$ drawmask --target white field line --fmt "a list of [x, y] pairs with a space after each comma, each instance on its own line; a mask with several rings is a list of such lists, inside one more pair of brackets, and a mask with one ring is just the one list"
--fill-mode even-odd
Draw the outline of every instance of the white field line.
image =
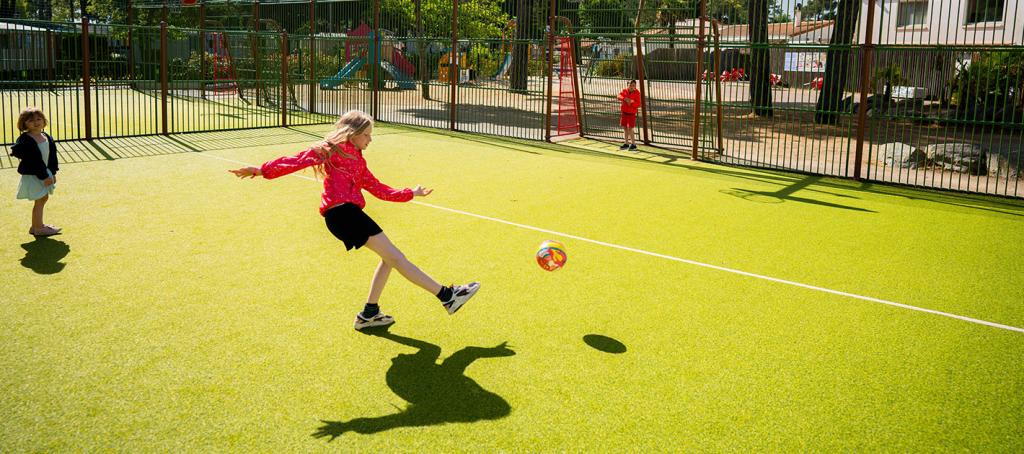
[[[432, 208], [539, 232], [613, 248], [692, 265], [793, 286], [895, 307], [952, 318], [963, 321], [1011, 331], [1024, 333], [1024, 328], [1016, 327], [959, 315], [895, 302], [802, 283], [753, 273], [735, 269], [681, 258], [587, 238], [579, 236], [532, 226], [422, 202], [414, 201], [410, 203]], [[253, 164], [203, 153], [193, 153], [197, 155], [248, 166]], [[292, 176], [313, 181], [318, 181], [306, 175], [292, 174]]]

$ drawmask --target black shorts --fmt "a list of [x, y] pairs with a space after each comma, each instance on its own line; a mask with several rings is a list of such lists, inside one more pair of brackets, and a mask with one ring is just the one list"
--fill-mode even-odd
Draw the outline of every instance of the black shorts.
[[382, 233], [382, 229], [357, 205], [350, 203], [346, 203], [331, 208], [324, 213], [326, 226], [335, 237], [344, 242], [347, 250], [357, 249], [363, 246], [371, 236]]

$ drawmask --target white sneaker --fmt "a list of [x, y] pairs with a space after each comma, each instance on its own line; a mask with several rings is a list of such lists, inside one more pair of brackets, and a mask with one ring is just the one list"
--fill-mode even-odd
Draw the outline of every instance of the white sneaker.
[[450, 316], [460, 309], [480, 288], [480, 283], [474, 282], [469, 284], [456, 286], [452, 288], [453, 292], [453, 296], [451, 300], [443, 304]]
[[359, 330], [370, 327], [386, 326], [395, 323], [395, 320], [391, 316], [381, 313], [367, 319], [362, 317], [361, 313], [356, 316], [354, 323], [354, 329]]

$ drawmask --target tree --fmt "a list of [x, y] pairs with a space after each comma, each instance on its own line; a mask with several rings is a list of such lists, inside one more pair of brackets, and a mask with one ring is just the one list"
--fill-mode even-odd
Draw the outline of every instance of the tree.
[[40, 20], [49, 21], [53, 19], [53, 13], [52, 2], [49, 0], [31, 0], [27, 2], [29, 4], [30, 12], [29, 17]]
[[579, 12], [582, 31], [590, 33], [628, 33], [632, 31], [634, 25], [636, 12], [638, 5], [638, 0], [581, 0], [579, 8]]
[[529, 47], [527, 40], [533, 27], [533, 16], [532, 12], [534, 0], [518, 0], [515, 37], [516, 41], [513, 47], [513, 57], [510, 72], [510, 90], [526, 91], [528, 86], [528, 69]]
[[857, 24], [861, 5], [859, 0], [839, 0], [836, 20], [827, 53], [823, 84], [816, 106], [815, 122], [821, 124], [837, 124], [839, 117], [839, 113], [845, 109], [842, 102], [850, 66], [850, 47]]
[[[402, 24], [417, 23], [417, 28], [423, 31], [419, 36], [440, 37], [450, 37], [452, 11], [452, 0], [416, 0], [414, 4], [406, 0], [381, 0], [381, 15]], [[499, 0], [459, 0], [458, 38], [473, 39], [490, 39], [500, 37], [502, 28], [509, 18], [502, 10]], [[372, 23], [372, 9], [368, 9], [364, 20], [368, 23]]]
[[711, 18], [715, 19], [724, 24], [743, 24], [747, 22], [748, 18], [748, 1], [744, 0], [721, 0], [708, 4], [707, 13]]
[[417, 42], [417, 53], [418, 67], [421, 83], [421, 94], [423, 99], [431, 99], [430, 90], [428, 69], [427, 62], [427, 44], [424, 38], [424, 31], [422, 19], [422, 0], [415, 0], [415, 18]]
[[769, 8], [769, 23], [782, 23], [791, 22], [792, 18], [787, 11], [783, 10], [778, 0], [771, 0]]
[[654, 14], [654, 24], [663, 29], [666, 29], [669, 34], [669, 47], [674, 48], [676, 29], [677, 22], [689, 16], [694, 17], [698, 14], [696, 0], [657, 0], [650, 3], [648, 3], [646, 8], [653, 8]]
[[[441, 38], [451, 36], [452, 0], [415, 0], [413, 4], [406, 0], [381, 0], [381, 15], [402, 24], [415, 23], [417, 42], [418, 71], [420, 75], [422, 95], [424, 99], [430, 99], [428, 60], [428, 37]], [[491, 39], [499, 37], [503, 26], [508, 22], [509, 16], [502, 10], [499, 0], [459, 0], [459, 11], [458, 34], [460, 39]], [[364, 18], [365, 22], [372, 22], [372, 10], [368, 10]]]
[[802, 9], [802, 15], [808, 18], [814, 18], [820, 20], [832, 20], [836, 19], [838, 9], [839, 11], [841, 0], [810, 0]]
[[751, 0], [749, 5], [748, 16], [749, 25], [748, 30], [751, 47], [751, 70], [749, 74], [750, 80], [750, 99], [755, 115], [765, 117], [773, 116], [772, 101], [772, 95], [769, 82], [770, 74], [770, 50], [768, 46], [768, 0]]
[[15, 16], [16, 10], [15, 6], [16, 4], [15, 0], [0, 0], [0, 18], [14, 18]]

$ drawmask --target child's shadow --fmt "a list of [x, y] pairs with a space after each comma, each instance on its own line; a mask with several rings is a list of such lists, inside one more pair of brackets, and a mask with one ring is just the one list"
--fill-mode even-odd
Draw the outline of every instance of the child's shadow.
[[60, 262], [70, 251], [70, 247], [64, 242], [47, 237], [37, 237], [34, 241], [22, 244], [21, 247], [26, 250], [26, 255], [20, 261], [23, 266], [30, 269], [39, 274], [54, 274], [63, 270], [66, 264]]
[[366, 333], [419, 349], [415, 354], [400, 354], [392, 359], [392, 364], [386, 374], [386, 382], [395, 394], [408, 402], [406, 408], [390, 415], [368, 418], [356, 418], [349, 421], [327, 421], [312, 435], [317, 438], [331, 437], [329, 441], [350, 431], [365, 434], [375, 433], [399, 427], [414, 427], [459, 422], [471, 422], [497, 419], [507, 416], [511, 410], [510, 405], [500, 396], [484, 389], [472, 379], [464, 375], [466, 368], [476, 359], [511, 356], [516, 354], [504, 343], [491, 348], [475, 347], [466, 347], [445, 359], [441, 364], [437, 364], [441, 351], [440, 347], [426, 342], [390, 333], [385, 329]]

